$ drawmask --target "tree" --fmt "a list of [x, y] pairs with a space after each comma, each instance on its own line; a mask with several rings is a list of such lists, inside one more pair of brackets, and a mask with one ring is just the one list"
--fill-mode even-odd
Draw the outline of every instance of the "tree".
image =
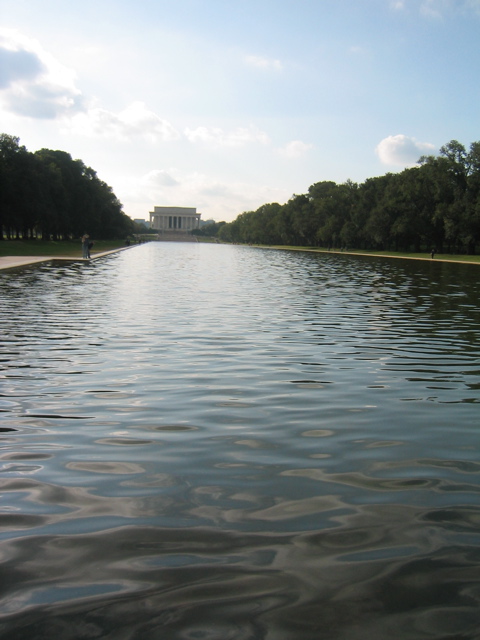
[[121, 203], [108, 185], [99, 179], [95, 171], [80, 160], [74, 160], [66, 151], [42, 149], [33, 154], [28, 152], [24, 146], [20, 146], [18, 137], [0, 134], [0, 239], [15, 237], [29, 239], [39, 234], [46, 238], [62, 238], [79, 237], [86, 232], [98, 238], [111, 238], [124, 237], [133, 231], [133, 221], [124, 214]]
[[6, 134], [0, 134], [0, 239], [4, 240], [4, 232], [9, 239], [13, 233], [18, 236], [19, 230], [18, 223], [23, 224], [23, 212], [22, 208], [24, 167], [28, 153], [24, 146], [20, 146], [18, 137], [13, 136]]
[[295, 195], [284, 205], [264, 205], [255, 211], [244, 213], [222, 228], [220, 237], [226, 241], [276, 243], [288, 245], [301, 245], [346, 246], [367, 249], [397, 249], [427, 251], [434, 247], [439, 251], [449, 250], [474, 252], [480, 240], [480, 142], [471, 143], [468, 153], [462, 144], [454, 139], [440, 149], [439, 155], [420, 158], [417, 167], [406, 169], [398, 174], [390, 174], [368, 179], [361, 185], [348, 181], [340, 186], [331, 181], [317, 182], [310, 186], [306, 195]]

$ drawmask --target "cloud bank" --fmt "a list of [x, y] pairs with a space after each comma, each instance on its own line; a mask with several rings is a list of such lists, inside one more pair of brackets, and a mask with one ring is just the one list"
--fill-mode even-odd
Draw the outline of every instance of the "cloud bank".
[[142, 101], [135, 101], [118, 114], [102, 108], [94, 107], [75, 115], [68, 126], [73, 133], [90, 136], [101, 136], [123, 140], [127, 140], [133, 137], [142, 137], [152, 142], [177, 140], [181, 134], [167, 121], [148, 109]]
[[401, 134], [385, 137], [376, 147], [376, 152], [381, 162], [386, 165], [399, 166], [411, 166], [416, 164], [421, 155], [429, 155], [435, 153], [436, 148], [433, 144], [425, 142], [419, 142], [414, 138]]
[[82, 107], [82, 95], [75, 85], [75, 74], [45, 51], [38, 42], [13, 30], [0, 29], [0, 101], [6, 110], [17, 115], [39, 119], [54, 119], [65, 114], [74, 113]]

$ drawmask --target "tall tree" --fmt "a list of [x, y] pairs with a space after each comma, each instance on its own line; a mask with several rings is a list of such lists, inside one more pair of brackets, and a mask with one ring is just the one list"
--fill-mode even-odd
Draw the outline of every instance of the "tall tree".
[[[20, 145], [18, 137], [13, 136], [6, 134], [0, 134], [0, 230], [6, 230], [4, 231], [9, 239], [13, 232], [16, 236], [19, 231], [17, 223], [22, 221], [23, 211], [19, 211], [24, 187], [24, 168], [28, 154], [26, 148]], [[3, 231], [0, 234], [0, 240], [4, 239]]]

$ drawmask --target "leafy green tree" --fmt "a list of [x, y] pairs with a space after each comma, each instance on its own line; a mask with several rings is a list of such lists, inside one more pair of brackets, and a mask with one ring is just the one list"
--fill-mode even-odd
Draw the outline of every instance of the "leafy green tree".
[[199, 228], [191, 230], [191, 234], [198, 237], [206, 237], [213, 238], [217, 237], [218, 233], [222, 226], [226, 224], [223, 220], [222, 222], [215, 223], [217, 222], [212, 222], [205, 224]]
[[480, 142], [473, 142], [470, 146], [469, 152], [466, 159], [468, 170], [467, 183], [466, 206], [465, 214], [466, 238], [469, 253], [475, 253], [476, 247], [480, 241]]
[[[80, 160], [73, 160], [70, 154], [65, 152], [42, 149], [36, 153], [55, 178], [52, 182], [50, 195], [50, 201], [56, 205], [57, 219], [56, 228], [53, 233], [66, 237], [80, 237], [85, 233], [100, 239], [125, 237], [133, 231], [133, 221], [122, 212], [122, 205], [109, 186], [99, 179], [95, 171]], [[47, 227], [51, 226], [51, 220]]]
[[355, 230], [354, 213], [357, 197], [357, 185], [350, 181], [340, 185], [336, 185], [331, 190], [328, 198], [323, 199], [319, 205], [321, 212], [322, 223], [318, 230], [317, 234], [324, 245], [343, 248], [351, 243], [354, 239]]
[[310, 245], [314, 245], [314, 234], [311, 233], [315, 228], [315, 220], [313, 206], [310, 198], [306, 195], [296, 195], [295, 193], [286, 205], [286, 209], [290, 224], [290, 239], [289, 243], [297, 246]]
[[23, 222], [23, 209], [22, 204], [25, 173], [25, 165], [27, 161], [28, 153], [25, 147], [19, 144], [19, 138], [6, 134], [0, 134], [0, 230], [0, 240], [4, 240], [4, 232], [7, 238], [12, 237], [12, 233], [17, 237]]
[[65, 213], [67, 209], [67, 195], [60, 168], [54, 162], [50, 162], [48, 158], [35, 154], [38, 164], [38, 172], [40, 176], [40, 190], [41, 194], [37, 204], [38, 206], [38, 216], [37, 229], [39, 234], [44, 238], [51, 238], [55, 240], [70, 238], [70, 230], [65, 217]]
[[95, 171], [79, 160], [73, 160], [69, 153], [57, 150], [42, 149], [32, 154], [19, 144], [19, 138], [5, 134], [0, 134], [0, 238], [34, 238], [38, 234], [45, 238], [63, 238], [78, 237], [87, 232], [96, 238], [109, 238], [124, 237], [133, 231], [133, 221], [122, 211], [122, 205], [109, 186], [98, 178]]
[[280, 241], [280, 236], [277, 229], [277, 217], [282, 207], [277, 203], [271, 203], [260, 206], [252, 217], [250, 221], [252, 225], [253, 242], [264, 244], [278, 244]]

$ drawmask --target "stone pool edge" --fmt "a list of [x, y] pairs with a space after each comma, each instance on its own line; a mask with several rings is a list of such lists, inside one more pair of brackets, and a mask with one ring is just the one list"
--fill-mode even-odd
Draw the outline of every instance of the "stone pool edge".
[[0, 257], [0, 270], [10, 269], [40, 263], [52, 261], [59, 262], [90, 262], [99, 258], [122, 251], [133, 248], [134, 247], [121, 247], [116, 249], [92, 254], [91, 259], [85, 259], [81, 257], [65, 256], [4, 256]]

